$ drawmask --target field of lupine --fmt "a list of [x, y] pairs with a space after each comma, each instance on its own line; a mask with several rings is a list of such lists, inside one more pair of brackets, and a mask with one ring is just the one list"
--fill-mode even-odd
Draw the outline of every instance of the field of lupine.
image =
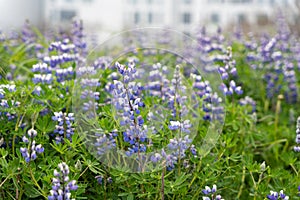
[[277, 17], [273, 31], [263, 34], [255, 34], [238, 32], [226, 33], [219, 30], [214, 34], [208, 34], [203, 27], [189, 37], [167, 29], [138, 29], [127, 32], [99, 46], [85, 42], [88, 38], [81, 21], [75, 20], [66, 31], [52, 30], [43, 34], [26, 22], [21, 32], [14, 31], [0, 34], [0, 199], [47, 199], [51, 200], [84, 199], [118, 199], [122, 200], [145, 199], [202, 199], [206, 200], [235, 199], [298, 199], [300, 187], [300, 163], [298, 157], [300, 138], [299, 98], [300, 50], [299, 36], [291, 32], [283, 17]]

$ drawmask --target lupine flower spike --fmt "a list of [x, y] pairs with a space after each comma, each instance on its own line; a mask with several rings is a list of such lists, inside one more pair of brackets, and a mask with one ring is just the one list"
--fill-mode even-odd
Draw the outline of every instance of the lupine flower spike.
[[[206, 196], [204, 196], [203, 199], [204, 200], [225, 200], [220, 196], [222, 195], [218, 195], [216, 194], [217, 190], [217, 186], [214, 184], [212, 188], [208, 187], [210, 186], [205, 186], [205, 189], [202, 190], [202, 193], [205, 195], [208, 195]], [[209, 196], [211, 197], [208, 197]]]
[[282, 189], [278, 195], [278, 192], [272, 191], [271, 190], [269, 195], [267, 195], [267, 198], [270, 200], [276, 200], [280, 199], [287, 200], [289, 199], [289, 196], [286, 196], [283, 192], [283, 191]]
[[[298, 145], [299, 145], [300, 141], [300, 115], [297, 120], [296, 129], [296, 139], [295, 140]], [[294, 149], [295, 152], [300, 152], [300, 146], [295, 146]]]
[[70, 200], [71, 198], [71, 191], [74, 191], [78, 189], [78, 187], [75, 180], [69, 180], [69, 168], [67, 164], [63, 162], [59, 164], [58, 165], [59, 171], [55, 170], [54, 171], [54, 177], [52, 180], [52, 188], [50, 191], [50, 195], [48, 196], [48, 200]]
[[44, 149], [41, 144], [37, 145], [34, 139], [37, 135], [37, 131], [33, 129], [29, 129], [27, 133], [28, 137], [27, 136], [23, 136], [22, 139], [25, 144], [28, 144], [28, 147], [21, 147], [20, 150], [21, 153], [27, 163], [31, 161], [31, 160], [35, 160], [37, 158], [37, 154], [40, 154], [44, 152]]

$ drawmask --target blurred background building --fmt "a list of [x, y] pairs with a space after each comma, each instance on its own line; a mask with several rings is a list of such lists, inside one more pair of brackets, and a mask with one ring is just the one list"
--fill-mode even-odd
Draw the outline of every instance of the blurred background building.
[[299, 24], [300, 4], [298, 0], [25, 0], [0, 0], [0, 28], [4, 29], [20, 27], [27, 18], [32, 24], [46, 30], [52, 26], [61, 26], [63, 29], [75, 17], [82, 19], [85, 27], [87, 31], [105, 35], [117, 32], [134, 27], [147, 26], [160, 26], [173, 28], [188, 33], [194, 31], [196, 27], [205, 25], [208, 30], [212, 30], [219, 26], [225, 28], [231, 28], [237, 25], [241, 26], [245, 29], [256, 26], [258, 31], [269, 24], [274, 22], [275, 11], [281, 9], [283, 13], [287, 14], [288, 19], [291, 24]]

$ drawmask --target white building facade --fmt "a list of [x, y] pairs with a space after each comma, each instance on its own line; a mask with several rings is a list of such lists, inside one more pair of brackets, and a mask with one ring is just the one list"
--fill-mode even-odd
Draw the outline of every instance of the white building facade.
[[197, 27], [205, 25], [209, 29], [213, 29], [219, 25], [223, 27], [234, 24], [255, 24], [262, 25], [266, 24], [273, 15], [276, 9], [281, 8], [284, 12], [287, 8], [292, 19], [299, 19], [300, 9], [295, 6], [297, 0], [0, 0], [0, 29], [4, 27], [20, 26], [24, 23], [25, 19], [29, 19], [34, 25], [45, 27], [46, 25], [55, 26], [59, 25], [63, 27], [69, 23], [74, 16], [82, 19], [87, 30], [91, 32], [103, 33], [105, 35], [134, 27], [150, 26], [159, 27], [168, 27], [176, 29], [180, 31], [191, 32]]
[[[276, 10], [279, 8], [284, 11], [288, 9], [291, 10], [294, 6], [295, 0], [126, 0], [125, 9], [124, 7], [126, 20], [124, 22], [124, 27], [141, 26], [169, 26], [185, 32], [191, 32], [192, 30], [200, 25], [208, 26], [208, 29], [214, 28], [218, 26], [224, 27], [233, 24], [256, 24], [260, 26], [266, 25], [274, 15]], [[293, 14], [299, 14], [296, 9]]]
[[44, 12], [44, 8], [45, 8], [43, 0], [0, 0], [0, 30], [2, 30], [6, 31], [14, 29], [18, 29], [24, 25], [25, 21], [25, 20], [29, 20], [33, 24], [39, 27], [43, 26]]

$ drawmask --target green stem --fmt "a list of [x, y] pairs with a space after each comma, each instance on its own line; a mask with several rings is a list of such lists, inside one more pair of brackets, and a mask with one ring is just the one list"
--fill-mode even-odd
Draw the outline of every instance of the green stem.
[[264, 109], [265, 114], [268, 110], [269, 106], [269, 100], [267, 100], [269, 99], [265, 100]]
[[281, 100], [283, 100], [283, 95], [278, 95], [276, 107], [276, 111], [274, 112], [276, 112], [275, 116], [274, 129], [274, 137], [276, 141], [277, 138], [277, 133], [279, 118], [279, 116], [281, 108]]
[[46, 199], [47, 199], [47, 196], [42, 189], [36, 180], [32, 172], [32, 170], [30, 166], [29, 165], [30, 175], [33, 181], [39, 190], [41, 195]]
[[7, 181], [10, 176], [9, 174], [4, 180], [5, 181], [2, 181], [1, 185], [0, 183], [0, 188], [1, 188], [3, 184]]
[[165, 186], [164, 181], [165, 176], [166, 168], [165, 166], [162, 171], [161, 184], [161, 192], [160, 190], [161, 194], [161, 200], [164, 200], [164, 184]]
[[[237, 194], [237, 199], [240, 199], [240, 197], [242, 194], [245, 183], [246, 170], [246, 166], [244, 165], [243, 164], [242, 174], [241, 185], [239, 189], [238, 196]], [[243, 156], [245, 152], [243, 150], [242, 156]]]

